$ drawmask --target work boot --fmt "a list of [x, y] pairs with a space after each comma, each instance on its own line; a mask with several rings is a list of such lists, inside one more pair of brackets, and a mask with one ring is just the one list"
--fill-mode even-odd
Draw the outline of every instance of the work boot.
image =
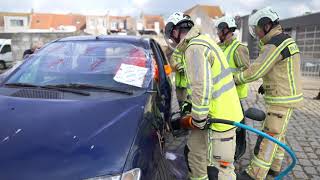
[[271, 180], [276, 179], [274, 178], [280, 174], [280, 172], [272, 170], [271, 168], [268, 172], [266, 179], [269, 180]]
[[318, 94], [316, 97], [313, 98], [316, 100], [320, 100], [320, 90]]
[[237, 176], [236, 180], [254, 180], [254, 178], [250, 177], [248, 173], [245, 171], [241, 172], [240, 174], [238, 173], [237, 172]]

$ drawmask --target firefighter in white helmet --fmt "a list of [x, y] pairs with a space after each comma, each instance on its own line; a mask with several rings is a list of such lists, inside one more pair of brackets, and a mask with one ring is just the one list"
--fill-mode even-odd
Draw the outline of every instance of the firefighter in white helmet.
[[[234, 33], [238, 27], [237, 26], [235, 18], [228, 16], [224, 16], [216, 20], [215, 25], [220, 42], [218, 44], [223, 51], [225, 55], [231, 70], [233, 74], [235, 74], [245, 70], [249, 67], [250, 62], [249, 61], [249, 52], [247, 46], [239, 42], [235, 36]], [[239, 128], [237, 131], [237, 138], [236, 159], [238, 159], [245, 153], [246, 145], [246, 130]], [[236, 86], [237, 91], [240, 101], [245, 99], [248, 95], [248, 84], [242, 84]], [[243, 119], [242, 123], [245, 123]]]
[[[259, 37], [261, 46], [259, 56], [248, 69], [235, 75], [236, 84], [243, 84], [258, 80], [259, 78], [263, 78], [263, 85], [259, 88], [259, 92], [264, 94], [264, 99], [267, 106], [267, 116], [263, 124], [262, 130], [266, 133], [284, 142], [288, 125], [293, 109], [301, 106], [303, 98], [300, 74], [300, 54], [296, 43], [290, 36], [284, 33], [279, 23], [279, 18], [276, 12], [271, 7], [267, 7], [254, 12], [249, 18], [249, 26], [250, 34], [254, 37]], [[284, 156], [284, 150], [272, 142], [259, 135], [254, 151], [254, 156], [246, 170], [240, 174], [239, 179], [265, 179], [267, 175], [273, 177], [279, 174]]]
[[227, 61], [222, 51], [216, 43], [209, 37], [202, 34], [198, 28], [193, 27], [194, 24], [189, 16], [179, 12], [170, 15], [165, 28], [165, 37], [172, 40], [177, 44], [176, 48], [181, 52], [183, 65], [185, 72], [187, 84], [187, 91], [191, 108], [189, 116], [193, 127], [187, 143], [186, 153], [190, 172], [189, 177], [192, 180], [223, 179], [236, 179], [234, 168], [234, 159], [236, 139], [235, 127], [228, 125], [218, 123], [214, 123], [207, 127], [207, 122], [208, 118], [213, 118], [224, 119], [239, 122], [243, 119], [243, 115], [239, 99], [233, 79], [232, 73], [230, 69]]

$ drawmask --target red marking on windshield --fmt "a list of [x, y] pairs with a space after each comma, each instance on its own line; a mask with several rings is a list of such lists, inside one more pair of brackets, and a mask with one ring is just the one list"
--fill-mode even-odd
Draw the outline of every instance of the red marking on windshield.
[[48, 65], [49, 68], [53, 68], [55, 66], [59, 64], [63, 64], [64, 62], [64, 60], [62, 59], [58, 59], [58, 60], [53, 62]]
[[93, 71], [104, 62], [106, 61], [103, 59], [98, 59], [98, 60], [92, 63], [91, 66], [90, 70]]

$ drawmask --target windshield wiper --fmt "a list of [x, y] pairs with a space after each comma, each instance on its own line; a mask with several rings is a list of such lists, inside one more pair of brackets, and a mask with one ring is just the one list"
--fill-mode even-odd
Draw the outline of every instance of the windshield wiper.
[[55, 87], [68, 88], [85, 89], [93, 89], [106, 91], [120, 93], [130, 95], [134, 94], [132, 93], [134, 92], [127, 90], [117, 89], [110, 87], [95, 85], [86, 84], [76, 83], [71, 83], [67, 84], [63, 84], [51, 85]]
[[21, 87], [27, 87], [38, 88], [54, 90], [65, 92], [67, 92], [81, 95], [86, 96], [90, 96], [90, 93], [88, 92], [71, 89], [67, 89], [62, 87], [57, 87], [49, 85], [42, 86], [38, 85], [31, 84], [27, 83], [7, 83], [4, 85], [8, 86]]

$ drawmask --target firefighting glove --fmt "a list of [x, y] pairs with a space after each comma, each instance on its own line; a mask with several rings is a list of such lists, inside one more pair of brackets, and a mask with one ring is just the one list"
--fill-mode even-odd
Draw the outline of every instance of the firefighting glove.
[[265, 91], [263, 87], [263, 85], [261, 85], [258, 90], [258, 93], [262, 95], [264, 95]]
[[184, 101], [181, 107], [181, 114], [183, 115], [190, 114], [191, 113], [192, 105], [191, 103], [185, 101], [185, 103]]
[[196, 127], [202, 130], [206, 129], [207, 123], [207, 119], [199, 120], [195, 120], [197, 119], [192, 118], [192, 124]]

